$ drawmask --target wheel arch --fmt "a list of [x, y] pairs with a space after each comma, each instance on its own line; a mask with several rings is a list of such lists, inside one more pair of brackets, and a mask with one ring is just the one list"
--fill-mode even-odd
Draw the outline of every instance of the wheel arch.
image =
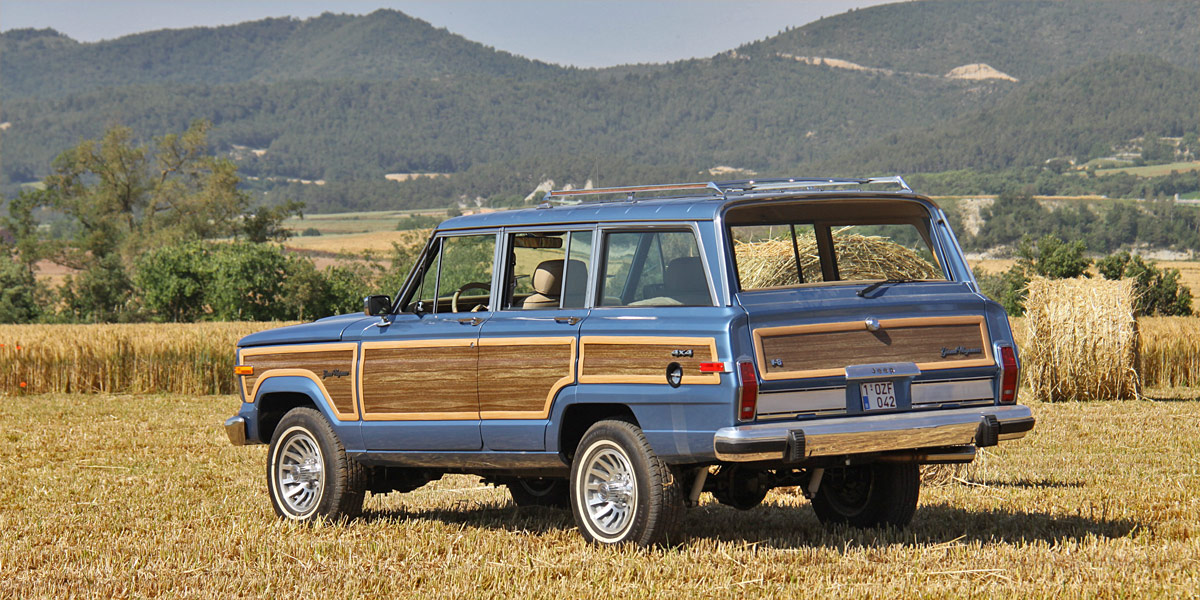
[[629, 405], [618, 403], [574, 403], [565, 407], [562, 413], [557, 438], [557, 450], [566, 463], [570, 464], [579, 443], [588, 429], [597, 422], [608, 419], [618, 419], [627, 420], [638, 426], [639, 422], [634, 411]]
[[255, 430], [247, 433], [263, 443], [269, 443], [279, 422], [287, 412], [295, 408], [304, 407], [312, 408], [318, 411], [331, 423], [338, 423], [340, 419], [330, 410], [329, 403], [322, 392], [309, 378], [288, 376], [278, 376], [263, 381], [259, 387], [254, 403], [257, 414], [251, 422]]

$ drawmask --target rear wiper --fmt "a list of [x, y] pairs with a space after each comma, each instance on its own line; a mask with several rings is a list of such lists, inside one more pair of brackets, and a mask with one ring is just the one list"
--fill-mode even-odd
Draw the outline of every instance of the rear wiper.
[[856, 293], [860, 297], [866, 297], [866, 295], [884, 285], [888, 284], [909, 283], [915, 282], [918, 280], [907, 278], [894, 278], [875, 282], [860, 290]]

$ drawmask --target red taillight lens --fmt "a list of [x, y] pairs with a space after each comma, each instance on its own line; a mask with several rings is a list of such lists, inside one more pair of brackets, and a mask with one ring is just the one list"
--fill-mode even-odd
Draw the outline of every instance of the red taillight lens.
[[1019, 383], [1019, 367], [1014, 348], [1010, 346], [1000, 346], [999, 351], [1001, 368], [1000, 387], [1000, 404], [1015, 404]]
[[756, 414], [756, 407], [758, 392], [758, 383], [755, 368], [752, 362], [739, 362], [738, 365], [741, 382], [741, 394], [739, 399], [738, 416], [739, 420], [753, 420]]

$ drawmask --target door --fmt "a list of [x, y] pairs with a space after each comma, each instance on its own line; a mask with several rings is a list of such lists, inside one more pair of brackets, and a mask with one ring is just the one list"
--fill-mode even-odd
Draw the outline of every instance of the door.
[[575, 384], [579, 329], [588, 312], [585, 302], [591, 263], [593, 231], [524, 231], [505, 234], [503, 288], [499, 296], [499, 308], [483, 326], [479, 343], [479, 406], [484, 446], [492, 450], [519, 451], [540, 451], [545, 449], [545, 431], [554, 401], [562, 390]]
[[491, 317], [491, 293], [496, 233], [440, 237], [423, 260], [423, 271], [400, 304], [402, 312], [366, 328], [363, 333], [359, 376], [364, 442], [369, 451], [422, 450], [481, 450], [478, 376], [480, 327]]

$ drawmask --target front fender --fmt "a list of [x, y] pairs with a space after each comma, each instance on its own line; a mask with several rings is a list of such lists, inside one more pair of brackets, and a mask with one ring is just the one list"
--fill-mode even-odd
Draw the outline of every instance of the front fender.
[[259, 413], [264, 399], [274, 394], [299, 394], [305, 396], [328, 421], [348, 452], [362, 449], [361, 434], [357, 415], [351, 418], [344, 414], [339, 416], [324, 387], [314, 375], [292, 374], [271, 375], [268, 371], [256, 385], [252, 402], [245, 403], [238, 415], [246, 418], [247, 439], [256, 439], [266, 443], [270, 441], [261, 435]]

